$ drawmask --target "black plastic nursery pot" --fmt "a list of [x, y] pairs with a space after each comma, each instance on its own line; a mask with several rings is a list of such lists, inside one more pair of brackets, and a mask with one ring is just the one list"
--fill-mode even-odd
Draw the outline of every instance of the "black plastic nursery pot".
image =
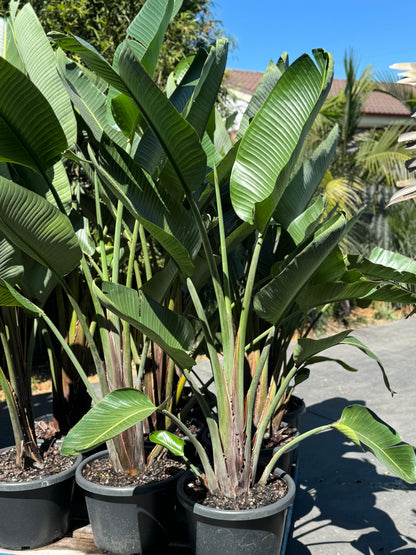
[[300, 398], [294, 395], [290, 396], [288, 409], [285, 412], [284, 417], [284, 421], [289, 425], [298, 429], [299, 429], [300, 425], [300, 421], [302, 416], [306, 411], [306, 407], [304, 401]]
[[17, 550], [32, 549], [51, 544], [64, 536], [68, 530], [71, 508], [71, 502], [74, 486], [74, 474], [83, 457], [79, 456], [71, 467], [59, 473], [40, 479], [18, 483], [0, 482], [0, 512], [2, 516], [0, 520], [0, 548]]
[[83, 468], [95, 459], [108, 456], [108, 451], [104, 450], [84, 459], [76, 470], [76, 482], [84, 491], [89, 519], [92, 530], [94, 542], [99, 549], [115, 555], [124, 555], [154, 553], [159, 549], [167, 546], [175, 522], [176, 484], [183, 471], [165, 480], [147, 485], [127, 487], [116, 487], [97, 484], [87, 480], [82, 476]]
[[[297, 445], [291, 447], [276, 461], [276, 467], [277, 467], [291, 475], [292, 475], [292, 466], [294, 462], [296, 455], [297, 449]], [[274, 447], [261, 448], [259, 459], [258, 466], [258, 470], [261, 471], [266, 467], [273, 455], [284, 446], [278, 446]], [[292, 439], [295, 439], [299, 434], [299, 430], [290, 425], [291, 429], [293, 427], [294, 431]], [[288, 425], [285, 421], [282, 425], [286, 426]]]
[[286, 481], [288, 487], [288, 491], [285, 497], [275, 503], [261, 508], [237, 511], [216, 509], [195, 503], [187, 496], [184, 488], [186, 483], [193, 478], [193, 473], [187, 472], [179, 479], [177, 489], [177, 497], [179, 502], [185, 509], [188, 522], [190, 543], [193, 551], [196, 555], [211, 555], [215, 553], [224, 553], [231, 555], [280, 555], [285, 526], [287, 512], [294, 500], [296, 489], [295, 483], [291, 477], [280, 469], [275, 469], [275, 473]]

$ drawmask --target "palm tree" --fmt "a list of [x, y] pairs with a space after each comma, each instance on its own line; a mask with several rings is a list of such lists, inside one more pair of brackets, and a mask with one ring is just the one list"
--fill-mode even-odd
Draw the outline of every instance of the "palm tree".
[[380, 90], [380, 86], [374, 81], [374, 74], [369, 65], [358, 77], [355, 57], [351, 54], [345, 57], [346, 86], [340, 93], [326, 101], [308, 138], [308, 149], [317, 146], [329, 132], [334, 124], [338, 124], [340, 131], [340, 138], [333, 161], [325, 175], [321, 185], [321, 192], [325, 192], [328, 200], [328, 210], [341, 209], [350, 217], [366, 206], [360, 222], [355, 226], [354, 231], [347, 239], [349, 248], [364, 254], [376, 244], [385, 248], [393, 247], [392, 238], [384, 212], [386, 201], [385, 188], [394, 185], [398, 179], [406, 177], [405, 163], [410, 158], [403, 145], [397, 145], [397, 136], [405, 130], [400, 124], [393, 124], [383, 129], [373, 129], [369, 130], [360, 128], [360, 120], [365, 102], [374, 90]]

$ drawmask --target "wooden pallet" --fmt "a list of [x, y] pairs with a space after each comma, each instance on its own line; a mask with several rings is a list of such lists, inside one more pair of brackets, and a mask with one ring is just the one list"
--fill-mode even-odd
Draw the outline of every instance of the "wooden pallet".
[[31, 550], [19, 551], [11, 551], [3, 550], [0, 546], [0, 555], [6, 554], [21, 555], [37, 554], [40, 555], [102, 555], [103, 552], [95, 546], [90, 525], [88, 524], [72, 531], [69, 535], [54, 543], [47, 546]]

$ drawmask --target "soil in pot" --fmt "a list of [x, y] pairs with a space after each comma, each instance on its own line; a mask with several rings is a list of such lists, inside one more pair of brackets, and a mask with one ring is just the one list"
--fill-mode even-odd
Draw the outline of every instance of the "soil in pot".
[[84, 491], [95, 544], [102, 550], [118, 555], [129, 555], [133, 553], [154, 553], [167, 547], [174, 530], [175, 520], [176, 482], [184, 471], [184, 466], [182, 462], [169, 457], [154, 461], [144, 472], [134, 476], [115, 472], [109, 463], [108, 451], [103, 451], [84, 460], [78, 469], [76, 475], [77, 483]]
[[[291, 442], [291, 441], [300, 434], [297, 429], [289, 425], [285, 422], [282, 422], [281, 426], [273, 436], [269, 436], [264, 439], [260, 453], [258, 465], [258, 472], [262, 472], [270, 460], [277, 450]], [[295, 457], [295, 448], [291, 449], [282, 455], [277, 461], [276, 466], [293, 476], [292, 467]]]

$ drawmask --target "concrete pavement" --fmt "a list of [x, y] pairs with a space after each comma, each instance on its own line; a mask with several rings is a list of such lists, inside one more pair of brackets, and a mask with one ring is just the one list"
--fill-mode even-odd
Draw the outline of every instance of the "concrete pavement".
[[[293, 512], [293, 534], [285, 555], [346, 555], [358, 553], [369, 554], [416, 554], [416, 486], [407, 484], [392, 475], [368, 452], [363, 453], [338, 432], [332, 431], [306, 440], [299, 446], [298, 489]], [[392, 388], [397, 393], [392, 397], [385, 387], [377, 363], [350, 346], [337, 346], [326, 352], [328, 356], [341, 359], [360, 370], [356, 373], [349, 373], [334, 363], [327, 362], [311, 366], [311, 377], [297, 387], [296, 394], [305, 400], [307, 411], [302, 417], [301, 430], [305, 431], [337, 420], [345, 406], [354, 403], [364, 404], [392, 426], [408, 444], [416, 446], [416, 318], [411, 318], [373, 327], [356, 330], [353, 335], [359, 339], [379, 357], [388, 375]]]

